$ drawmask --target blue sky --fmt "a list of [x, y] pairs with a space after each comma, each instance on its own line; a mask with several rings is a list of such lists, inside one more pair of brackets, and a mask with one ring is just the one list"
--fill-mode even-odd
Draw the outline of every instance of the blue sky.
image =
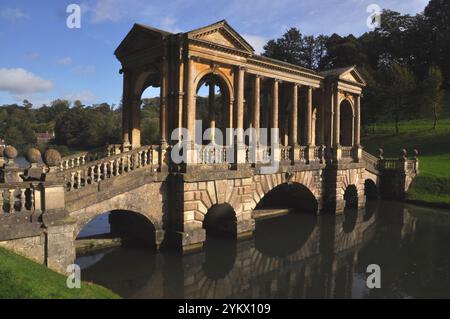
[[[88, 104], [105, 102], [119, 104], [122, 92], [122, 79], [119, 73], [120, 65], [112, 53], [136, 21], [173, 32], [183, 32], [225, 19], [259, 51], [267, 40], [278, 37], [289, 27], [294, 26], [299, 28], [303, 34], [328, 34], [337, 33], [343, 35], [351, 33], [359, 35], [367, 31], [366, 21], [369, 14], [366, 10], [368, 5], [374, 4], [404, 13], [413, 14], [423, 11], [429, 0], [325, 0], [321, 1], [303, 0], [170, 0], [163, 1], [143, 0], [48, 0], [44, 1], [28, 0], [0, 0], [0, 104], [21, 103], [23, 99], [29, 99], [36, 107], [57, 98], [63, 98], [71, 100], [79, 99]], [[66, 7], [72, 3], [81, 5], [81, 29], [69, 29], [66, 25], [67, 16]], [[144, 93], [148, 96], [154, 95], [154, 90]]]

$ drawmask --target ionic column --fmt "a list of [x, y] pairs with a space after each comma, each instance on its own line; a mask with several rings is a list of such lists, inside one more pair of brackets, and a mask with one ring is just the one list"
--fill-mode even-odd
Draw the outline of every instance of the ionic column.
[[187, 103], [187, 128], [189, 136], [187, 141], [188, 145], [187, 156], [187, 162], [192, 164], [196, 163], [195, 138], [195, 126], [196, 112], [195, 105], [196, 107], [195, 99], [194, 76], [194, 61], [189, 57], [187, 64], [188, 69], [186, 83], [186, 89], [187, 97], [186, 95]]
[[130, 118], [129, 113], [130, 113], [131, 101], [129, 96], [128, 95], [128, 75], [127, 73], [122, 71], [123, 75], [123, 86], [122, 109], [122, 124], [123, 144], [123, 148], [127, 150], [130, 146], [129, 125]]
[[291, 121], [290, 136], [290, 140], [291, 146], [295, 147], [298, 146], [298, 135], [297, 137], [298, 129], [298, 86], [297, 84], [293, 84], [292, 91], [292, 112]]
[[334, 147], [340, 146], [340, 113], [339, 98], [339, 94], [337, 88], [336, 88], [333, 93], [334, 117], [333, 122], [334, 134]]
[[245, 68], [240, 67], [238, 68], [237, 81], [236, 104], [237, 108], [236, 113], [237, 121], [236, 125], [237, 131], [237, 163], [241, 164], [245, 163], [246, 159], [245, 152], [243, 137], [244, 119], [244, 82]]
[[360, 95], [356, 95], [354, 101], [355, 99], [355, 106], [354, 127], [354, 144], [355, 146], [359, 146], [360, 144]]
[[279, 113], [278, 109], [279, 105], [279, 80], [274, 80], [273, 85], [273, 98], [272, 117], [272, 128], [279, 128], [278, 117]]
[[209, 101], [209, 114], [210, 128], [211, 132], [210, 134], [210, 138], [213, 143], [215, 143], [215, 136], [216, 120], [215, 107], [214, 109], [215, 103], [215, 85], [213, 77], [212, 76], [209, 85], [209, 97], [208, 95]]
[[333, 94], [334, 117], [333, 122], [334, 133], [333, 135], [334, 139], [334, 143], [333, 147], [334, 151], [333, 158], [337, 161], [341, 159], [342, 153], [340, 142], [340, 113], [339, 96], [339, 92], [336, 84]]
[[254, 105], [253, 110], [253, 126], [256, 132], [255, 141], [256, 145], [259, 145], [259, 141], [260, 121], [260, 85], [261, 77], [258, 75], [255, 76], [254, 89], [254, 94], [253, 101]]
[[310, 146], [313, 144], [312, 141], [312, 87], [308, 87], [307, 90], [307, 103], [306, 116], [307, 120], [306, 125], [306, 141], [308, 146]]
[[[168, 64], [167, 57], [163, 55], [162, 60], [161, 82], [160, 93], [160, 142], [162, 146], [166, 146], [167, 144], [167, 96], [168, 68]], [[167, 49], [165, 49], [164, 52], [166, 54]]]

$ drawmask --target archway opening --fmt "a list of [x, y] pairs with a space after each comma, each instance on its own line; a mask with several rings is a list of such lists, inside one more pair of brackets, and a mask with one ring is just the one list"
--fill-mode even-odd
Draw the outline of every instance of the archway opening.
[[367, 200], [377, 200], [379, 195], [378, 192], [377, 186], [376, 185], [371, 179], [367, 179], [365, 182], [365, 195]]
[[353, 113], [352, 106], [348, 100], [343, 100], [340, 105], [340, 144], [343, 146], [353, 146]]
[[208, 211], [203, 222], [203, 227], [206, 231], [206, 236], [208, 240], [211, 237], [219, 237], [236, 238], [237, 232], [237, 220], [235, 212], [233, 208], [228, 204], [216, 204], [211, 207]]
[[161, 137], [160, 134], [160, 107], [161, 103], [160, 92], [160, 88], [155, 86], [150, 86], [144, 90], [141, 96], [140, 117], [141, 143], [143, 145], [159, 145]]
[[349, 185], [345, 191], [344, 196], [345, 203], [346, 208], [358, 208], [358, 194], [357, 189], [355, 185]]
[[116, 210], [98, 215], [85, 226], [80, 231], [76, 238], [77, 253], [83, 254], [100, 249], [121, 246], [143, 247], [147, 249], [156, 250], [156, 231], [152, 222], [146, 217], [138, 213], [128, 211]]
[[[211, 73], [204, 76], [198, 83], [196, 94], [196, 119], [197, 121], [201, 120], [201, 129], [197, 128], [196, 132], [202, 132], [202, 136], [208, 128], [210, 130], [210, 134], [204, 139], [202, 139], [204, 144], [208, 144], [212, 141], [220, 145], [225, 145], [225, 135], [227, 127], [231, 127], [227, 121], [227, 115], [229, 111], [230, 103], [230, 93], [226, 83], [220, 76]], [[222, 140], [221, 137], [216, 131], [221, 130]], [[198, 122], [196, 125], [200, 125]]]
[[318, 209], [318, 203], [314, 195], [308, 188], [301, 184], [297, 183], [288, 184], [287, 182], [274, 188], [263, 197], [256, 207], [256, 209], [292, 209], [297, 211], [313, 213], [317, 213]]

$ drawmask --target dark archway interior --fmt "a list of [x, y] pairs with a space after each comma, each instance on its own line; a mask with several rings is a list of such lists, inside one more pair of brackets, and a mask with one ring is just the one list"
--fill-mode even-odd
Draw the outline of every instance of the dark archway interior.
[[111, 232], [112, 236], [122, 238], [125, 245], [133, 245], [149, 247], [156, 249], [155, 234], [155, 226], [144, 216], [137, 213], [126, 211], [112, 211], [109, 217], [109, 222], [111, 226]]
[[346, 190], [344, 194], [344, 199], [346, 204], [346, 208], [357, 208], [358, 206], [358, 196], [357, 189], [355, 185], [349, 185]]
[[340, 144], [343, 146], [353, 146], [353, 113], [351, 103], [347, 100], [343, 100], [340, 105]]
[[365, 194], [367, 199], [370, 200], [374, 200], [378, 199], [378, 190], [376, 185], [371, 179], [367, 179], [365, 182]]
[[122, 245], [127, 245], [156, 249], [155, 234], [155, 226], [144, 216], [135, 212], [127, 211], [117, 210], [99, 215], [87, 224], [80, 232], [77, 239], [89, 239], [93, 240], [98, 239], [120, 238], [122, 241]]
[[303, 185], [296, 183], [291, 184], [282, 184], [276, 187], [272, 190], [266, 194], [257, 206], [256, 209], [277, 209], [290, 208], [294, 209], [298, 211], [316, 213], [318, 209], [318, 205], [317, 201], [312, 193]]
[[235, 212], [233, 208], [228, 204], [218, 204], [211, 207], [208, 211], [203, 222], [203, 227], [206, 231], [207, 238], [211, 236], [220, 237], [227, 237], [236, 238], [237, 230], [237, 221]]

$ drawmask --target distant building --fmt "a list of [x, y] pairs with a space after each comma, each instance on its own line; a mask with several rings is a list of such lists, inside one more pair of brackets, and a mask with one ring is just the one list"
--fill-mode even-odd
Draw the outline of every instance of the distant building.
[[46, 144], [55, 137], [55, 136], [54, 132], [49, 133], [48, 131], [44, 133], [39, 133], [35, 132], [36, 140], [37, 140], [37, 144]]

